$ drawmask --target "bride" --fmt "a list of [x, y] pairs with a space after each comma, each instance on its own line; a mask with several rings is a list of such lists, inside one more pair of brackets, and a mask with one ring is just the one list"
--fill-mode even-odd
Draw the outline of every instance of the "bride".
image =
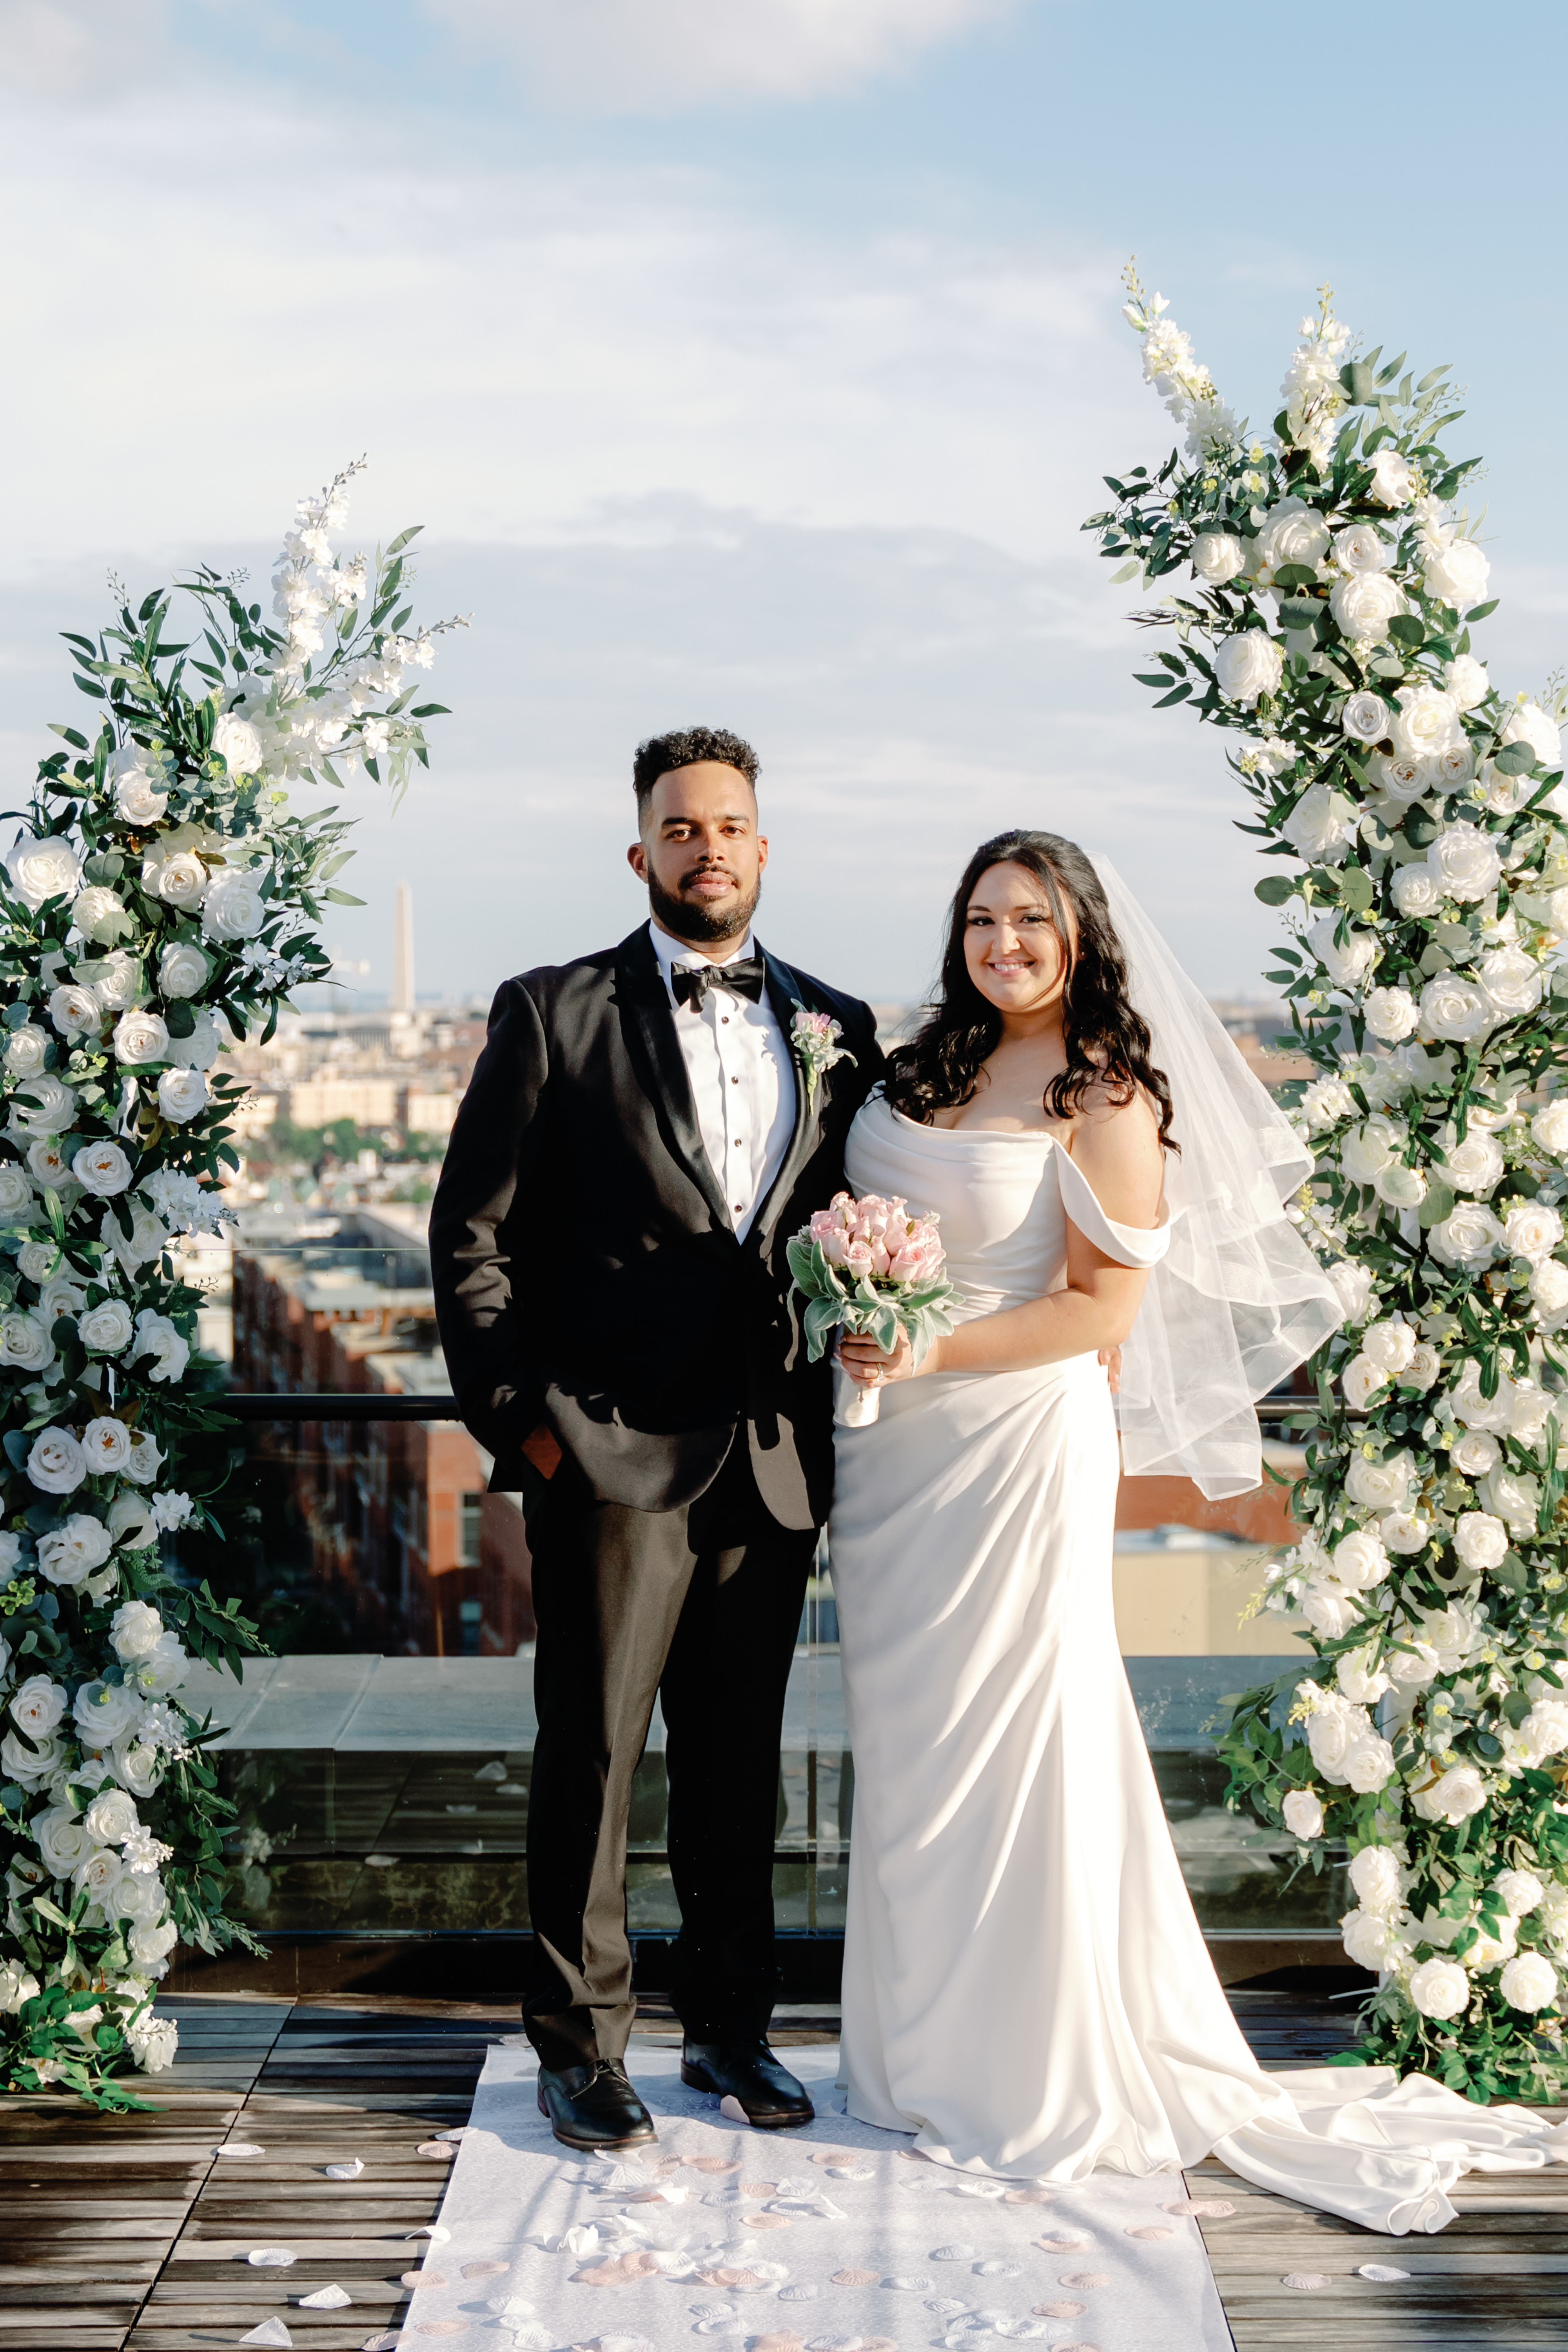
[[1440, 2229], [1455, 2210], [1446, 2192], [1467, 2168], [1534, 2168], [1568, 2146], [1525, 2109], [1480, 2109], [1427, 2079], [1355, 2066], [1266, 2076], [1254, 2061], [1213, 1971], [1176, 1861], [1118, 1649], [1110, 1592], [1119, 1429], [1103, 1357], [1124, 1349], [1119, 1411], [1126, 1470], [1193, 1475], [1210, 1495], [1242, 1492], [1261, 1478], [1255, 1401], [1321, 1342], [1342, 1319], [1336, 1296], [1280, 1205], [1310, 1172], [1310, 1157], [1110, 866], [1054, 835], [1012, 831], [978, 849], [956, 892], [935, 1010], [854, 1122], [846, 1156], [849, 1186], [941, 1213], [949, 1272], [963, 1295], [953, 1328], [922, 1360], [846, 1336], [838, 1358], [851, 1380], [881, 1391], [875, 1422], [840, 1430], [830, 1540], [856, 1786], [843, 2000], [843, 2070], [849, 2112], [967, 2171], [1073, 2182], [1100, 2168], [1142, 2176], [1217, 2155], [1251, 2180], [1386, 2231]]

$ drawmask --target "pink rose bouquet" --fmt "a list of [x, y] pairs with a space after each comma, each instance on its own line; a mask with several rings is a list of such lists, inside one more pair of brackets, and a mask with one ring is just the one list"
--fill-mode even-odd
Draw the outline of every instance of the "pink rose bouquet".
[[[919, 1362], [933, 1338], [952, 1330], [951, 1308], [960, 1295], [942, 1272], [945, 1259], [934, 1215], [910, 1217], [905, 1200], [840, 1193], [787, 1244], [787, 1257], [795, 1287], [807, 1301], [803, 1320], [809, 1361], [818, 1360], [835, 1327], [857, 1336], [872, 1336], [890, 1354], [901, 1330], [909, 1335]], [[878, 1418], [879, 1391], [859, 1389], [841, 1374], [841, 1397], [836, 1418], [846, 1426], [865, 1426]]]

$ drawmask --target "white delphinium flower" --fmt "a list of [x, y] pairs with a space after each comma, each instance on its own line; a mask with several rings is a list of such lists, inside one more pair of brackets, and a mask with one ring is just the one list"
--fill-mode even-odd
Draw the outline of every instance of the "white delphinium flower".
[[1351, 337], [1348, 331], [1326, 310], [1321, 318], [1306, 318], [1301, 322], [1301, 337], [1280, 387], [1289, 444], [1309, 450], [1320, 472], [1332, 457], [1335, 424], [1348, 403], [1339, 374]]
[[174, 1490], [156, 1493], [152, 1499], [152, 1514], [159, 1529], [165, 1532], [174, 1532], [189, 1523], [193, 1516], [193, 1505], [188, 1494]]
[[[1342, 1078], [1321, 1076], [1310, 1083], [1304, 1091], [1300, 1108], [1301, 1118], [1310, 1132], [1321, 1131], [1355, 1114], [1358, 1107], [1349, 1086]], [[1564, 1145], [1564, 1156], [1568, 1156], [1568, 1144]]]

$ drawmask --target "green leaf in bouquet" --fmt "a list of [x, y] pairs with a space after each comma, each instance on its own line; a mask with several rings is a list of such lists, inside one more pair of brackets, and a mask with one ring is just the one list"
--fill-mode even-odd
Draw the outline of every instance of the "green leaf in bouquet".
[[1536, 755], [1529, 742], [1516, 741], [1502, 747], [1495, 755], [1493, 764], [1500, 772], [1510, 776], [1528, 772], [1535, 764]]
[[842, 1302], [829, 1298], [816, 1297], [809, 1300], [803, 1318], [803, 1327], [806, 1341], [808, 1361], [815, 1362], [822, 1357], [829, 1333], [843, 1319]]

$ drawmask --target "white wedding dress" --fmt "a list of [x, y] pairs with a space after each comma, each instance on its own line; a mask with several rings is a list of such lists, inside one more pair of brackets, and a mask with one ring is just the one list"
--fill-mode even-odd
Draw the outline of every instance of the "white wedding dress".
[[[1568, 2154], [1568, 2135], [1524, 2108], [1479, 2108], [1425, 2077], [1399, 2082], [1391, 2068], [1321, 2068], [1268, 2077], [1254, 2061], [1215, 1976], [1181, 1875], [1116, 1643], [1110, 1577], [1119, 1446], [1105, 1370], [1089, 1355], [1026, 1372], [934, 1374], [882, 1390], [877, 1422], [839, 1431], [830, 1543], [856, 1785], [843, 1995], [844, 2080], [850, 2112], [966, 2170], [1068, 2183], [1101, 2168], [1140, 2176], [1195, 2162], [1211, 2151], [1252, 2181], [1385, 2231], [1440, 2229], [1455, 2211], [1447, 2192], [1468, 2168], [1532, 2169]], [[858, 1114], [846, 1154], [849, 1186], [939, 1213], [962, 1319], [1022, 1303], [1064, 1285], [1068, 1221], [1119, 1263], [1147, 1266], [1163, 1255], [1169, 1234], [1114, 1224], [1068, 1154], [1045, 1134], [923, 1128], [877, 1097]]]

